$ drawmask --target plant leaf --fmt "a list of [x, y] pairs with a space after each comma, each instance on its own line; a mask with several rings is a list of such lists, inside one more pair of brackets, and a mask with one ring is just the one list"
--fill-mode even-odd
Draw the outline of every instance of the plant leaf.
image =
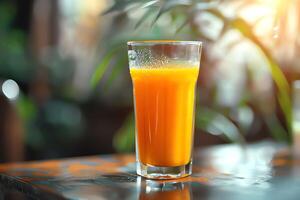
[[146, 21], [146, 18], [147, 20], [150, 15], [151, 17], [151, 13], [152, 14], [154, 10], [150, 8], [149, 8], [138, 21], [135, 26], [135, 30], [136, 29], [145, 21]]
[[145, 2], [141, 7], [142, 8], [147, 8], [147, 7], [155, 5], [158, 1], [159, 3], [159, 0], [153, 0], [149, 1], [149, 0]]
[[188, 24], [189, 24], [190, 19], [188, 17], [176, 30], [175, 34], [177, 34]]
[[9, 26], [13, 20], [14, 17], [16, 13], [16, 9], [14, 8], [13, 4], [9, 3], [5, 3], [1, 2], [0, 5], [0, 23], [1, 31], [5, 30], [9, 28]]
[[113, 139], [113, 145], [115, 149], [119, 152], [132, 152], [134, 148], [134, 137], [135, 133], [134, 129], [134, 114], [132, 113], [130, 113], [119, 130], [117, 132]]
[[118, 76], [122, 71], [127, 64], [127, 56], [124, 55], [120, 57], [115, 64], [110, 75], [108, 80], [107, 80], [105, 84], [105, 88], [108, 88]]
[[205, 131], [215, 135], [219, 135], [223, 136], [231, 142], [236, 142], [241, 144], [245, 144], [245, 140], [238, 128], [232, 121], [222, 114], [213, 110], [205, 108], [199, 108], [196, 114], [196, 124], [195, 124], [197, 128]]
[[[244, 20], [240, 18], [237, 18], [231, 21], [231, 25], [238, 30], [247, 38], [248, 38], [258, 46], [264, 56], [266, 57], [269, 64], [268, 67], [278, 91], [277, 97], [279, 104], [280, 107], [284, 114], [288, 129], [288, 133], [292, 132], [291, 122], [292, 124], [292, 113], [291, 109], [292, 107], [290, 95], [290, 89], [289, 84], [286, 78], [281, 69], [267, 49], [259, 40], [256, 36], [252, 31], [251, 26]], [[287, 141], [291, 144], [292, 141], [291, 134]]]
[[102, 78], [110, 63], [112, 59], [118, 50], [120, 48], [116, 47], [118, 48], [113, 49], [107, 53], [106, 54], [103, 58], [99, 65], [97, 67], [93, 75], [92, 76], [90, 83], [91, 87], [94, 88], [96, 87], [98, 83]]
[[125, 9], [131, 5], [136, 4], [141, 4], [141, 3], [146, 1], [144, 0], [115, 0], [114, 4], [109, 8], [102, 13], [102, 15], [105, 15], [112, 12], [121, 12], [125, 10], [127, 10]]
[[180, 5], [190, 5], [190, 1], [188, 0], [164, 0], [163, 2], [162, 0], [162, 5], [161, 5], [157, 15], [156, 16], [151, 25], [152, 26], [154, 25], [161, 16], [163, 14], [173, 8]]
[[223, 15], [223, 14], [219, 9], [215, 8], [208, 8], [210, 9], [206, 9], [206, 11], [221, 19], [224, 23], [227, 23], [228, 21], [227, 17]]
[[280, 124], [280, 122], [278, 118], [274, 115], [272, 115], [267, 117], [263, 120], [267, 123], [266, 124], [270, 130], [271, 135], [277, 140], [280, 141], [289, 141], [287, 134], [286, 136], [286, 131], [284, 129]]

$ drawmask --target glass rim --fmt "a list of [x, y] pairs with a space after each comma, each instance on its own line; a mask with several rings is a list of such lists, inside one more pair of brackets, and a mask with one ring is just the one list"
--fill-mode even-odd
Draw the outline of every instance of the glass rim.
[[193, 41], [175, 40], [138, 40], [136, 41], [129, 41], [128, 40], [127, 45], [140, 46], [144, 46], [161, 45], [195, 45], [202, 46], [202, 42], [200, 41]]

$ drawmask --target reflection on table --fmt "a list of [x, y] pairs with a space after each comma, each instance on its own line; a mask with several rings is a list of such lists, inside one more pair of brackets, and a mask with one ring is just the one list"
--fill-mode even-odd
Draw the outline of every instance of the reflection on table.
[[197, 149], [195, 152], [192, 176], [178, 179], [163, 181], [144, 179], [135, 174], [135, 155], [115, 155], [97, 156], [38, 162], [4, 164], [0, 165], [0, 198], [4, 199], [10, 195], [22, 195], [34, 199], [97, 199], [152, 200], [157, 199], [161, 200], [170, 199], [174, 200], [179, 199], [227, 199], [234, 200], [253, 199], [258, 200], [273, 199], [297, 199], [300, 195], [300, 165], [299, 158], [289, 153], [289, 149], [284, 145], [271, 142], [263, 142], [242, 147], [235, 145], [224, 145], [212, 147], [205, 149]]

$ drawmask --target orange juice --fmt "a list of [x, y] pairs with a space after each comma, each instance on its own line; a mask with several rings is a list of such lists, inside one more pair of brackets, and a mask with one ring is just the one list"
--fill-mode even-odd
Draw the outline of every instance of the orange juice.
[[130, 71], [133, 83], [135, 103], [136, 128], [137, 134], [136, 134], [138, 157], [140, 162], [144, 164], [163, 167], [180, 166], [188, 164], [191, 158], [192, 145], [193, 139], [193, 129], [195, 93], [195, 86], [199, 71], [199, 67], [185, 64], [172, 64], [156, 68], [131, 68]]

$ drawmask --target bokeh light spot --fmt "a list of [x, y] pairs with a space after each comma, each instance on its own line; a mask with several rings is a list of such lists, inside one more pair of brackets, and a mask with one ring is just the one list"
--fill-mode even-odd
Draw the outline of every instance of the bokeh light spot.
[[8, 99], [13, 100], [17, 98], [19, 94], [19, 87], [17, 83], [13, 80], [11, 79], [9, 79], [5, 81], [4, 82], [2, 85], [2, 91], [3, 93]]

